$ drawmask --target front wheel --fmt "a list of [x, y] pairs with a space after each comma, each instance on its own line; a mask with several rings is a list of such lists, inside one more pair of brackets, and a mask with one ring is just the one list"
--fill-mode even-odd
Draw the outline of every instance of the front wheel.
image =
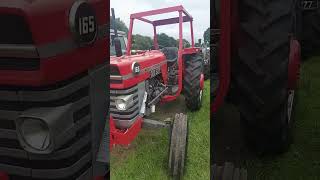
[[168, 160], [169, 174], [175, 179], [181, 179], [184, 173], [184, 171], [186, 160], [187, 155], [188, 139], [188, 127], [187, 116], [181, 113], [182, 114], [176, 114], [171, 131], [170, 137], [169, 150], [169, 162]]

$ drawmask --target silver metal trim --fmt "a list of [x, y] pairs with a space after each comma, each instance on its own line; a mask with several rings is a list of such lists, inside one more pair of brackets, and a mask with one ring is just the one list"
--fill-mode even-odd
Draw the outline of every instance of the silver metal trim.
[[22, 58], [37, 58], [39, 57], [37, 51], [36, 47], [32, 45], [28, 45], [10, 44], [0, 44], [0, 57], [9, 57], [9, 58], [13, 57]]
[[89, 85], [89, 81], [88, 76], [86, 76], [76, 81], [59, 88], [46, 91], [1, 91], [0, 89], [0, 100], [5, 101], [27, 101], [40, 102], [44, 102], [56, 100], [62, 98], [71, 94], [79, 90], [80, 89], [85, 87]]

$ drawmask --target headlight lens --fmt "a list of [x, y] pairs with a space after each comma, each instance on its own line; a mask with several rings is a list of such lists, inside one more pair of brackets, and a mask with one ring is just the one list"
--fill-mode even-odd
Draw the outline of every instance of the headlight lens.
[[41, 120], [35, 119], [31, 119], [27, 118], [29, 119], [24, 119], [22, 123], [21, 122], [20, 130], [22, 137], [26, 143], [28, 145], [32, 148], [36, 149], [37, 150], [43, 151], [47, 149], [49, 147], [51, 139], [50, 136], [49, 129], [46, 123]]
[[117, 109], [122, 111], [126, 110], [127, 106], [126, 101], [123, 100], [123, 99], [119, 99], [115, 101], [115, 102]]
[[116, 100], [115, 101], [116, 108], [121, 111], [124, 111], [128, 109], [128, 107], [130, 107], [133, 103], [133, 95], [128, 95], [124, 96], [118, 96]]

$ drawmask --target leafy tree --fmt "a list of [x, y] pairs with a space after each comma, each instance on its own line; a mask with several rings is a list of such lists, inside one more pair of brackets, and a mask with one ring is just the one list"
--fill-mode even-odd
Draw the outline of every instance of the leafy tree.
[[[183, 39], [183, 47], [186, 48], [191, 47], [191, 44], [189, 43], [190, 42], [185, 39]], [[176, 42], [176, 47], [179, 47], [179, 39], [177, 39]]]
[[177, 47], [177, 43], [175, 39], [172, 37], [171, 37], [164, 33], [159, 34], [157, 35], [158, 43], [160, 46], [167, 47]]
[[[143, 36], [139, 34], [135, 34], [137, 35], [133, 35], [133, 38], [132, 49], [137, 50], [146, 50], [150, 49], [153, 45], [153, 40], [151, 37], [147, 36]], [[174, 39], [176, 38], [171, 37], [164, 33], [162, 33], [157, 35], [158, 41], [159, 46], [166, 47], [179, 47], [179, 39]], [[191, 47], [190, 42], [185, 39], [183, 39], [184, 48], [185, 47]]]
[[210, 43], [210, 28], [206, 28], [208, 29], [204, 32], [203, 39], [204, 37], [204, 43], [207, 45], [211, 44]]
[[151, 48], [153, 44], [153, 39], [152, 41], [151, 37], [147, 36], [143, 36], [138, 34], [134, 35], [133, 34], [132, 45], [132, 49], [137, 50], [147, 50]]
[[[117, 30], [122, 31], [124, 31], [127, 35], [128, 31], [128, 28], [122, 20], [119, 19], [121, 18], [117, 18], [115, 19], [116, 23]], [[113, 20], [111, 15], [110, 17], [110, 21], [111, 25], [110, 23], [110, 28], [113, 29]]]

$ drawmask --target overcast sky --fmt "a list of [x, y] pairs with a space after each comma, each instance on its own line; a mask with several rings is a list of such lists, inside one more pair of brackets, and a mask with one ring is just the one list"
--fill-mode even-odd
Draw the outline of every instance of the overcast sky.
[[[206, 29], [210, 26], [210, 0], [110, 0], [110, 6], [115, 9], [116, 17], [119, 17], [127, 26], [129, 29], [130, 14], [139, 12], [144, 11], [168, 7], [172, 6], [183, 5], [186, 10], [193, 17], [194, 37], [196, 43], [200, 38], [203, 39], [203, 34]], [[153, 37], [153, 30], [152, 25], [135, 19], [133, 31], [133, 34], [139, 34], [148, 36]], [[159, 26], [156, 33], [165, 33], [177, 39], [178, 39], [179, 34], [178, 24], [172, 25]], [[191, 44], [190, 29], [190, 23], [186, 22], [183, 28], [183, 38], [188, 40]], [[177, 17], [178, 13], [171, 13], [167, 15], [160, 15], [147, 17], [147, 19], [154, 20], [158, 19], [167, 18]], [[111, 16], [111, 10], [110, 13]]]

